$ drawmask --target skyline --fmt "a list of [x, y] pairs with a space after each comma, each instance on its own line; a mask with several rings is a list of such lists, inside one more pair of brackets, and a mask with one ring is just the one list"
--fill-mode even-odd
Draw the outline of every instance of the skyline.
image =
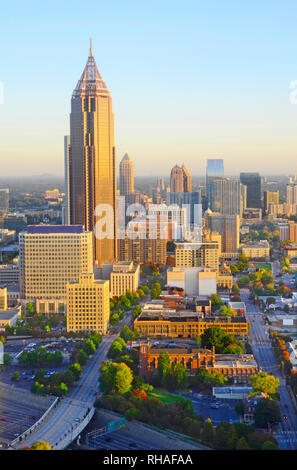
[[93, 40], [93, 51], [100, 72], [113, 96], [115, 121], [116, 166], [127, 151], [135, 165], [135, 176], [169, 176], [171, 167], [184, 163], [192, 175], [204, 175], [207, 158], [224, 158], [226, 175], [238, 174], [242, 171], [258, 171], [262, 174], [296, 173], [296, 147], [297, 107], [290, 103], [290, 83], [297, 78], [295, 15], [297, 8], [292, 2], [286, 2], [287, 8], [263, 2], [261, 7], [253, 1], [248, 7], [238, 6], [232, 0], [221, 5], [216, 1], [209, 6], [191, 1], [180, 11], [178, 2], [153, 2], [148, 6], [141, 6], [132, 1], [125, 3], [115, 2], [109, 6], [91, 2], [93, 15], [76, 9], [77, 1], [61, 5], [54, 1], [51, 7], [38, 8], [37, 2], [30, 1], [25, 5], [18, 1], [11, 6], [2, 6], [1, 37], [0, 48], [3, 66], [0, 76], [4, 92], [4, 103], [0, 105], [0, 151], [5, 162], [5, 172], [1, 176], [52, 174], [63, 176], [63, 139], [69, 132], [70, 96], [87, 58], [90, 35]]

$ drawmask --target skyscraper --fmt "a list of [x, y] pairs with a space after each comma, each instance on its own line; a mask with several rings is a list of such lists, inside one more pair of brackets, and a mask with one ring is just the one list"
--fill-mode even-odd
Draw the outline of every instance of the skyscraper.
[[183, 164], [181, 168], [177, 165], [176, 165], [172, 168], [170, 178], [170, 191], [173, 192], [191, 192], [192, 190], [192, 179], [190, 174], [186, 167]]
[[223, 253], [235, 253], [238, 251], [240, 238], [239, 237], [240, 220], [239, 215], [226, 215], [214, 213], [213, 214], [209, 209], [205, 215], [205, 226], [213, 232], [221, 233], [221, 248]]
[[297, 185], [295, 184], [288, 184], [286, 187], [286, 200], [287, 204], [297, 204]]
[[240, 173], [240, 182], [247, 187], [247, 208], [261, 208], [261, 178], [259, 173]]
[[126, 196], [130, 194], [134, 193], [134, 165], [127, 152], [125, 154], [120, 163], [120, 195], [122, 196]]
[[70, 140], [70, 136], [64, 136], [64, 166], [65, 188], [65, 199], [64, 220], [64, 224], [67, 225], [70, 223], [70, 211], [69, 190], [69, 162]]
[[211, 181], [219, 179], [224, 177], [224, 160], [222, 159], [208, 159], [207, 161], [206, 176], [206, 188], [208, 188], [208, 185]]
[[209, 207], [212, 211], [217, 212], [221, 214], [231, 215], [235, 215], [237, 214], [241, 216], [245, 205], [244, 196], [244, 192], [242, 189], [242, 184], [237, 180], [231, 180], [228, 178], [221, 178], [223, 179], [215, 180], [209, 182], [208, 189], [208, 201]]
[[0, 189], [0, 215], [5, 215], [8, 213], [9, 207], [9, 189]]
[[[70, 211], [70, 224], [84, 225], [87, 231], [92, 231], [94, 235], [94, 258], [100, 267], [103, 263], [115, 261], [116, 255], [116, 181], [114, 131], [114, 126], [111, 95], [97, 68], [93, 55], [91, 42], [89, 56], [83, 73], [73, 93], [71, 103], [70, 126], [69, 173]], [[105, 237], [103, 231], [109, 232]]]

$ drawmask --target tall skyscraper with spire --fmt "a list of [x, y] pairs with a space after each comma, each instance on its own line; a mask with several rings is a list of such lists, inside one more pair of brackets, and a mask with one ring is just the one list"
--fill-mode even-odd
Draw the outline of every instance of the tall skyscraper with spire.
[[[94, 259], [100, 267], [103, 263], [115, 261], [116, 255], [116, 178], [114, 132], [114, 121], [111, 95], [98, 70], [92, 51], [92, 41], [90, 41], [90, 53], [82, 75], [73, 93], [71, 103], [70, 126], [69, 171], [69, 212], [71, 225], [84, 225], [86, 230], [94, 232]], [[109, 232], [104, 237], [103, 231]], [[100, 226], [104, 230], [98, 230]]]
[[129, 153], [125, 153], [120, 163], [120, 195], [122, 196], [126, 196], [130, 194], [134, 193], [134, 165], [128, 154]]

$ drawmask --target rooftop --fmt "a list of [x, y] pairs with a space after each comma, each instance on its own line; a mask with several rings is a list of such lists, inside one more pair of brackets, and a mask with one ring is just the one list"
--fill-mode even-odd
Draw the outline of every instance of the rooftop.
[[83, 226], [79, 225], [39, 225], [33, 226], [35, 225], [29, 225], [27, 228], [27, 233], [30, 234], [51, 234], [55, 233], [60, 234], [58, 233], [65, 234], [77, 234], [82, 233], [85, 231]]

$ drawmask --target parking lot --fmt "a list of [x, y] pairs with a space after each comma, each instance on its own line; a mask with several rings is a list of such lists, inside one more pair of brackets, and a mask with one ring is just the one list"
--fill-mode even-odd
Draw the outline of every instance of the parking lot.
[[235, 407], [237, 400], [229, 399], [218, 399], [212, 396], [208, 395], [203, 395], [195, 393], [185, 393], [181, 394], [187, 398], [191, 399], [195, 413], [198, 415], [202, 415], [205, 419], [210, 418], [213, 424], [217, 424], [223, 421], [227, 421], [231, 423], [240, 422], [240, 418], [238, 414], [235, 409]]
[[[4, 347], [4, 352], [10, 354], [13, 360], [11, 365], [4, 368], [0, 371], [0, 381], [6, 383], [29, 390], [31, 388], [37, 369], [45, 369], [48, 378], [52, 374], [58, 372], [64, 372], [68, 367], [71, 355], [75, 348], [75, 342], [78, 340], [68, 339], [42, 339], [31, 338], [24, 340], [12, 340], [7, 342]], [[63, 362], [61, 365], [53, 364], [47, 364], [22, 366], [18, 364], [18, 358], [23, 351], [30, 351], [37, 350], [41, 346], [46, 347], [47, 351], [54, 353], [56, 350], [60, 350], [63, 356]], [[17, 371], [21, 373], [17, 381], [12, 379], [13, 374]]]

